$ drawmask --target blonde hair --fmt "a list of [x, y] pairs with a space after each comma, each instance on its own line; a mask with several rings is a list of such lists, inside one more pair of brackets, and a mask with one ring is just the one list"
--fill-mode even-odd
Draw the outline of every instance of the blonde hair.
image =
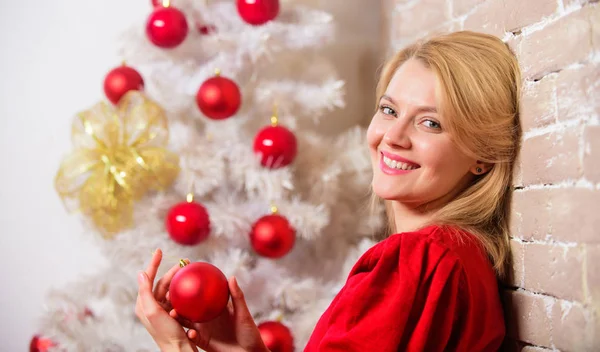
[[[522, 132], [519, 113], [521, 75], [518, 63], [510, 48], [498, 38], [490, 35], [468, 31], [460, 31], [435, 37], [415, 43], [398, 52], [384, 66], [377, 88], [377, 103], [382, 96], [397, 69], [409, 59], [418, 59], [435, 73], [439, 81], [439, 112], [448, 119], [445, 126], [456, 144], [465, 154], [492, 165], [491, 171], [480, 176], [454, 199], [437, 211], [428, 225], [434, 224], [467, 231], [477, 237], [485, 249], [499, 277], [505, 276], [510, 255], [510, 210], [512, 198], [513, 171], [520, 148]], [[396, 228], [391, 210], [391, 201], [385, 201], [389, 229], [394, 232]]]

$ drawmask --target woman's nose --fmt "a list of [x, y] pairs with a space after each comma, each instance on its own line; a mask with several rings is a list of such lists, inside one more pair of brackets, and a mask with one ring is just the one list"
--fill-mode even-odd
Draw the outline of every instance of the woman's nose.
[[411, 144], [410, 132], [411, 126], [409, 119], [405, 119], [397, 118], [394, 122], [387, 130], [384, 135], [384, 142], [391, 147], [401, 148], [406, 149], [410, 148]]

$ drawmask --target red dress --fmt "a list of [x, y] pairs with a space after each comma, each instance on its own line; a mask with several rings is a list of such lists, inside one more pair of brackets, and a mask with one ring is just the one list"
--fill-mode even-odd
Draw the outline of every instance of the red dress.
[[417, 231], [395, 234], [377, 244], [366, 252], [354, 266], [344, 286], [320, 319], [306, 347], [304, 352], [345, 351], [376, 352], [399, 351], [498, 351], [505, 335], [504, 320], [496, 276], [483, 248], [474, 236], [466, 233], [459, 236], [444, 227], [430, 226]]

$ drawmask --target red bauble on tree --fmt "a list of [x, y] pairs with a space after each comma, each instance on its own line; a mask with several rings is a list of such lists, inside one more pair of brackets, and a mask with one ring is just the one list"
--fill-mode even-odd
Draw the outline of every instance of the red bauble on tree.
[[197, 93], [196, 100], [198, 106], [201, 112], [206, 116], [211, 119], [219, 120], [228, 118], [232, 116], [239, 110], [241, 103], [241, 93], [237, 84], [232, 80], [221, 76], [218, 70], [216, 76], [208, 79], [201, 85]]
[[210, 232], [210, 221], [209, 214], [203, 206], [193, 201], [179, 203], [171, 208], [167, 215], [165, 223], [167, 231], [172, 239], [176, 242], [183, 245], [195, 245], [201, 242], [207, 238]]
[[173, 48], [181, 44], [187, 36], [189, 30], [185, 15], [179, 10], [170, 6], [168, 7], [156, 6], [147, 21], [146, 28], [146, 33], [150, 41], [157, 46], [163, 48]]
[[297, 143], [295, 135], [286, 128], [276, 125], [276, 116], [273, 125], [263, 128], [256, 136], [254, 142], [254, 152], [260, 156], [262, 165], [266, 167], [275, 169], [286, 166], [293, 162], [297, 153]]
[[42, 337], [38, 335], [35, 335], [30, 342], [29, 351], [32, 352], [46, 352], [51, 348], [56, 346], [56, 344], [51, 340], [47, 338]]
[[261, 25], [276, 18], [279, 12], [279, 0], [237, 0], [237, 9], [239, 14], [244, 21], [252, 25]]
[[105, 78], [104, 83], [104, 91], [106, 96], [113, 104], [117, 104], [123, 95], [132, 90], [142, 90], [144, 86], [144, 82], [142, 76], [134, 69], [124, 64], [123, 65], [115, 68], [110, 71]]
[[170, 284], [169, 291], [169, 299], [177, 314], [193, 322], [207, 322], [217, 317], [225, 308], [229, 299], [229, 291], [227, 279], [223, 273], [216, 267], [211, 264], [203, 262], [196, 262], [187, 265], [177, 272], [174, 276]]
[[269, 351], [274, 352], [294, 352], [294, 346], [293, 337], [290, 330], [286, 326], [279, 322], [275, 321], [267, 321], [257, 325], [262, 339]]
[[258, 254], [265, 257], [275, 259], [283, 257], [290, 252], [294, 245], [295, 241], [295, 230], [286, 218], [280, 215], [274, 214], [264, 216], [257, 220], [254, 224], [251, 231], [250, 236], [251, 245]]

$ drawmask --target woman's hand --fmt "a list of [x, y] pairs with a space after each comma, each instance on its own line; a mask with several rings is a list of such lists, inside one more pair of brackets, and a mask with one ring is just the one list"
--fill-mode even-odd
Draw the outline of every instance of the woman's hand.
[[178, 316], [174, 308], [170, 313], [171, 317], [175, 318], [184, 326], [188, 328], [187, 336], [199, 347], [208, 352], [269, 352], [261, 338], [259, 330], [254, 321], [245, 301], [243, 292], [239, 287], [235, 278], [233, 277], [228, 280], [231, 299], [226, 308], [219, 316], [210, 322], [202, 323], [193, 323]]
[[185, 331], [181, 325], [167, 313], [171, 308], [166, 296], [171, 280], [180, 267], [176, 265], [169, 270], [157, 283], [156, 287], [153, 292], [154, 279], [162, 258], [162, 253], [159, 248], [154, 254], [151, 261], [146, 270], [139, 273], [138, 278], [139, 288], [135, 311], [137, 316], [150, 334], [162, 352], [191, 351], [197, 351], [196, 347], [188, 338]]
[[[162, 351], [197, 351], [196, 345], [208, 352], [269, 352], [263, 342], [258, 329], [247, 307], [244, 296], [235, 279], [231, 278], [228, 282], [230, 293], [232, 298], [225, 309], [218, 317], [211, 321], [203, 323], [192, 323], [178, 316], [168, 300], [168, 291], [172, 278], [180, 268], [178, 264], [173, 267], [157, 282], [156, 287], [152, 293], [153, 282], [162, 258], [162, 252], [157, 250], [145, 272], [140, 273], [140, 285], [136, 309], [137, 315]], [[183, 326], [189, 328], [186, 334]]]

